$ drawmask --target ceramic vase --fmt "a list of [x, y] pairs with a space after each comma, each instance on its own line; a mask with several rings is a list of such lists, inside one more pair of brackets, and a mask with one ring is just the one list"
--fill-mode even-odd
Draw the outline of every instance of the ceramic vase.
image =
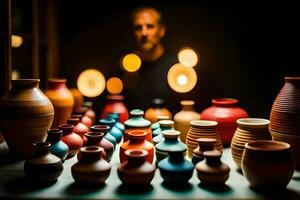
[[180, 131], [181, 133], [180, 137], [181, 141], [185, 143], [186, 141], [187, 134], [190, 127], [190, 121], [195, 120], [199, 120], [200, 118], [200, 114], [195, 111], [193, 106], [194, 106], [195, 101], [185, 100], [180, 102], [182, 107], [181, 111], [180, 111], [174, 115], [175, 129], [176, 130]]
[[66, 79], [56, 79], [50, 78], [52, 79], [48, 79], [48, 88], [45, 92], [46, 96], [49, 98], [53, 105], [54, 109], [54, 119], [52, 124], [52, 128], [58, 128], [60, 124], [64, 124], [66, 123], [68, 118], [70, 118], [73, 110], [74, 104], [74, 99], [72, 94], [66, 85]]
[[168, 119], [172, 119], [172, 115], [171, 113], [165, 106], [164, 100], [160, 98], [156, 98], [152, 100], [152, 106], [146, 110], [145, 115], [145, 119], [149, 120], [152, 123], [154, 123], [158, 121], [158, 119], [157, 117], [162, 115], [167, 116], [170, 118]]
[[152, 137], [152, 138], [155, 137], [153, 134], [154, 131], [159, 128], [159, 121], [162, 120], [166, 120], [170, 119], [169, 116], [162, 115], [158, 115], [160, 116], [157, 116], [157, 122], [156, 122], [151, 125]]
[[229, 98], [217, 98], [212, 100], [212, 106], [202, 111], [201, 115], [201, 119], [204, 120], [208, 120], [217, 121], [218, 123], [217, 130], [221, 137], [222, 142], [225, 147], [226, 147], [230, 146], [231, 140], [235, 131], [237, 127], [237, 125], [236, 120], [240, 118], [247, 118], [249, 117], [246, 111], [238, 106], [238, 101], [237, 99]]
[[61, 141], [62, 131], [63, 130], [55, 129], [49, 129], [47, 132], [47, 137], [46, 141], [49, 142], [50, 142], [51, 146], [50, 149], [50, 153], [57, 156], [58, 157], [64, 162], [64, 161], [67, 157], [69, 150], [68, 145]]
[[201, 161], [205, 158], [203, 154], [206, 151], [210, 151], [214, 150], [215, 142], [216, 144], [216, 139], [214, 138], [198, 138], [196, 141], [198, 142], [198, 146], [197, 148], [193, 150], [192, 160], [191, 160], [194, 165]]
[[164, 139], [164, 137], [162, 133], [167, 130], [175, 130], [173, 129], [174, 121], [170, 120], [160, 120], [159, 123], [159, 128], [154, 131], [153, 134], [154, 135], [153, 140], [154, 145], [155, 145], [163, 141]]
[[155, 166], [145, 160], [148, 154], [148, 151], [140, 149], [129, 149], [124, 152], [126, 157], [127, 157], [127, 161], [120, 164], [119, 165], [117, 169], [118, 176], [124, 185], [138, 185], [138, 187], [148, 185], [150, 184], [154, 176], [156, 170]]
[[237, 128], [234, 134], [231, 144], [231, 151], [232, 157], [238, 168], [239, 169], [241, 169], [241, 163], [244, 147], [247, 142], [255, 141], [260, 140], [272, 140], [271, 134], [270, 133], [268, 129], [269, 124], [269, 120], [265, 119], [257, 118], [242, 118], [237, 120], [238, 127]]
[[67, 124], [70, 124], [74, 126], [73, 132], [77, 134], [81, 137], [83, 141], [83, 145], [86, 144], [87, 138], [86, 139], [85, 134], [89, 132], [89, 128], [84, 124], [81, 122], [81, 118], [79, 118], [83, 115], [72, 115], [72, 117], [67, 120]]
[[124, 122], [125, 128], [124, 136], [123, 138], [123, 142], [126, 142], [129, 138], [129, 137], [128, 133], [133, 130], [142, 130], [146, 132], [147, 133], [146, 138], [148, 141], [152, 143], [154, 141], [152, 141], [151, 122], [148, 120], [144, 119], [144, 111], [139, 109], [134, 109], [130, 111], [131, 118], [129, 119]]
[[300, 77], [284, 77], [285, 81], [283, 86], [277, 96], [272, 106], [270, 117], [270, 122], [269, 129], [271, 133], [274, 140], [286, 142], [290, 144], [294, 158], [297, 170], [300, 170], [300, 122], [299, 124], [300, 118]]
[[145, 131], [139, 130], [133, 130], [128, 133], [129, 137], [129, 139], [128, 141], [123, 143], [120, 147], [119, 156], [121, 164], [127, 160], [126, 154], [125, 156], [125, 151], [129, 149], [143, 149], [148, 151], [148, 156], [147, 154], [146, 161], [149, 161], [147, 162], [152, 163], [154, 158], [154, 145], [145, 139], [147, 134]]
[[107, 139], [114, 144], [115, 148], [118, 141], [119, 143], [122, 137], [122, 134], [120, 130], [119, 130], [115, 127], [114, 126], [114, 125], [116, 121], [114, 119], [108, 118], [103, 118], [98, 121], [98, 124], [102, 125], [106, 125], [109, 126], [109, 129], [106, 135], [105, 136], [106, 140]]
[[121, 131], [122, 135], [124, 134], [125, 128], [124, 124], [122, 124], [119, 120], [119, 116], [121, 116], [117, 113], [109, 113], [108, 115], [107, 113], [107, 118], [111, 118], [115, 120], [116, 121], [114, 125], [114, 127], [115, 127]]
[[124, 96], [120, 95], [108, 95], [107, 98], [107, 102], [104, 107], [100, 115], [100, 118], [105, 118], [108, 113], [119, 113], [120, 115], [120, 122], [123, 123], [129, 118], [129, 114], [128, 110], [123, 101], [124, 100]]
[[188, 148], [188, 156], [191, 158], [193, 154], [194, 148], [195, 150], [198, 146], [197, 138], [211, 138], [216, 139], [215, 148], [221, 152], [223, 151], [223, 147], [222, 142], [220, 136], [217, 132], [217, 124], [219, 124], [215, 121], [205, 120], [194, 120], [190, 122], [190, 128], [188, 132], [186, 143]]
[[68, 145], [69, 150], [67, 158], [70, 158], [76, 155], [80, 149], [83, 145], [83, 141], [81, 137], [75, 133], [73, 132], [74, 126], [69, 124], [63, 124], [59, 126], [59, 129], [63, 131], [61, 139], [64, 143]]
[[63, 166], [62, 162], [60, 158], [50, 153], [50, 149], [51, 145], [49, 142], [38, 142], [33, 144], [34, 148], [34, 152], [33, 156], [25, 160], [24, 165], [24, 172], [27, 177], [31, 179], [31, 181], [44, 182], [55, 182], [60, 175], [61, 175], [63, 170]]
[[79, 107], [73, 111], [72, 116], [73, 118], [75, 114], [79, 119], [80, 117], [80, 122], [84, 124], [90, 129], [90, 128], [93, 124], [92, 119], [86, 115], [86, 114], [89, 109], [86, 107], [80, 106], [82, 107]]
[[105, 183], [105, 182], [109, 176], [111, 170], [111, 166], [110, 165], [105, 159], [101, 158], [101, 152], [103, 148], [95, 146], [85, 146], [87, 147], [82, 147], [80, 150], [82, 158], [76, 163], [72, 165], [71, 170], [72, 176], [77, 183], [86, 185], [86, 184], [90, 185], [101, 184]]
[[220, 152], [216, 150], [211, 150], [213, 151], [205, 151], [203, 154], [205, 158], [206, 159], [197, 163], [195, 167], [197, 171], [197, 175], [202, 184], [207, 185], [220, 185], [225, 184], [229, 177], [230, 169], [228, 165], [224, 163], [220, 160], [221, 156]]
[[242, 158], [242, 170], [244, 175], [248, 181], [250, 185], [254, 188], [271, 188], [275, 189], [277, 188], [284, 189], [290, 181], [293, 175], [294, 171], [294, 161], [289, 144], [284, 142], [264, 140], [250, 142], [245, 144], [245, 147]]
[[3, 135], [11, 153], [14, 157], [27, 158], [33, 154], [34, 150], [32, 143], [45, 141], [47, 135], [47, 131], [50, 127], [52, 123], [54, 115], [54, 110], [52, 104], [39, 88], [40, 79], [19, 79], [11, 81], [11, 88], [8, 93], [1, 97], [0, 104], [0, 124], [1, 132]]

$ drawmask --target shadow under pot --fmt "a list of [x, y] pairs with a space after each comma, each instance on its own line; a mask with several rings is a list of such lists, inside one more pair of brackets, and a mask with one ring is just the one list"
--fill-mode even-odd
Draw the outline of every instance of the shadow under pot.
[[282, 189], [286, 188], [292, 177], [294, 172], [294, 160], [288, 143], [276, 141], [261, 140], [257, 141], [246, 143], [242, 158], [242, 167], [243, 173], [246, 178], [250, 184], [251, 187], [256, 188], [277, 188]]

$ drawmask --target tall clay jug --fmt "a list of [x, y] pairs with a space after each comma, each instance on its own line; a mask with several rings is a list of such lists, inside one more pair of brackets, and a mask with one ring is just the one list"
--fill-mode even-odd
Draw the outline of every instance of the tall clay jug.
[[58, 128], [60, 124], [64, 124], [66, 123], [68, 118], [70, 118], [73, 110], [74, 104], [74, 98], [72, 94], [68, 88], [66, 86], [66, 79], [52, 79], [52, 78], [48, 80], [48, 88], [45, 92], [45, 93], [52, 103], [54, 107], [54, 113], [55, 111], [54, 119], [52, 124], [52, 128]]
[[45, 140], [47, 136], [47, 131], [50, 127], [52, 123], [54, 115], [54, 110], [52, 104], [39, 88], [40, 79], [20, 79], [11, 81], [11, 90], [3, 96], [0, 101], [0, 122], [1, 132], [4, 136], [9, 148], [10, 152], [16, 156], [24, 158], [31, 156], [34, 152], [33, 145], [34, 142], [41, 142]]
[[193, 107], [195, 102], [193, 101], [188, 100], [180, 101], [182, 108], [183, 109], [174, 115], [175, 129], [181, 132], [180, 136], [180, 140], [185, 143], [186, 141], [187, 134], [190, 127], [190, 121], [195, 120], [199, 120], [200, 118], [200, 114], [199, 114], [195, 111]]
[[145, 115], [145, 119], [149, 120], [152, 123], [154, 123], [158, 121], [158, 119], [157, 117], [162, 115], [167, 116], [171, 119], [172, 119], [172, 115], [171, 113], [165, 106], [164, 100], [160, 98], [156, 98], [152, 100], [152, 106], [146, 110]]
[[121, 123], [123, 123], [129, 118], [129, 114], [128, 110], [123, 101], [124, 100], [124, 96], [120, 95], [108, 95], [107, 98], [107, 102], [101, 113], [100, 117], [98, 118], [104, 118], [110, 113], [118, 113], [120, 114], [120, 118], [119, 119]]

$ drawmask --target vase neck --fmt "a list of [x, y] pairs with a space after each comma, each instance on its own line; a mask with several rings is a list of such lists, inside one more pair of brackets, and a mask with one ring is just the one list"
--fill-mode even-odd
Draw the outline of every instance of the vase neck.
[[78, 162], [87, 163], [94, 162], [100, 160], [101, 158], [101, 152], [104, 150], [100, 147], [94, 146], [85, 146], [87, 147], [82, 147], [80, 150], [82, 157], [82, 159]]
[[130, 166], [139, 166], [143, 165], [144, 161], [145, 163], [146, 157], [148, 154], [149, 153], [145, 150], [139, 149], [129, 149], [124, 152], [127, 158], [128, 164]]
[[57, 129], [49, 129], [47, 132], [48, 136], [46, 141], [52, 142], [51, 143], [60, 141], [60, 139], [62, 135], [62, 132], [64, 131]]
[[42, 156], [46, 155], [50, 153], [50, 149], [51, 145], [50, 142], [37, 142], [33, 144], [34, 146], [35, 156]]
[[106, 135], [110, 128], [108, 125], [95, 125], [91, 127], [91, 131], [94, 132], [103, 132], [104, 134], [105, 135]]
[[12, 88], [12, 90], [17, 90], [29, 88], [39, 88], [39, 85], [40, 79], [19, 79], [17, 80], [11, 80]]
[[87, 139], [86, 146], [98, 146], [103, 137], [104, 133], [100, 132], [89, 132], [85, 134], [85, 135]]
[[203, 154], [206, 159], [206, 161], [207, 165], [215, 167], [222, 165], [222, 163], [220, 159], [221, 157], [221, 153], [217, 150], [213, 150], [211, 151], [205, 151]]
[[183, 151], [178, 151], [174, 152], [168, 152], [169, 154], [169, 158], [170, 162], [174, 163], [178, 163], [183, 161], [184, 159]]
[[66, 81], [66, 79], [49, 79], [48, 81], [48, 85], [49, 89], [54, 89], [61, 88], [65, 87]]
[[75, 125], [67, 124], [63, 124], [59, 126], [59, 129], [62, 130], [63, 134], [62, 132], [63, 137], [65, 135], [71, 134], [73, 132], [74, 126]]
[[229, 98], [216, 98], [218, 99], [213, 99], [212, 101], [212, 105], [218, 107], [236, 107], [238, 103], [238, 100], [237, 99]]

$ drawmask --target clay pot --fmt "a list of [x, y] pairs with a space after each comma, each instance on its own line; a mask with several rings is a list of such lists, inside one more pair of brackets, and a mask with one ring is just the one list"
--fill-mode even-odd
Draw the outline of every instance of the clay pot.
[[124, 100], [124, 96], [120, 95], [108, 95], [107, 98], [107, 102], [104, 107], [99, 118], [105, 118], [108, 113], [119, 113], [120, 115], [120, 122], [123, 123], [129, 118], [129, 114], [128, 110], [123, 101]]
[[129, 138], [128, 133], [133, 130], [142, 130], [146, 132], [147, 134], [146, 139], [150, 142], [152, 143], [152, 136], [151, 127], [151, 123], [150, 121], [143, 118], [144, 114], [144, 111], [139, 109], [135, 109], [130, 111], [131, 118], [127, 120], [124, 122], [125, 128], [124, 136], [123, 138], [123, 142], [126, 142]]
[[299, 124], [300, 118], [300, 77], [285, 77], [285, 82], [283, 86], [277, 96], [272, 106], [270, 117], [270, 123], [269, 128], [273, 138], [275, 140], [286, 142], [290, 143], [296, 165], [296, 169], [300, 171], [300, 122]]
[[79, 161], [72, 166], [71, 169], [72, 176], [76, 182], [83, 184], [92, 184], [90, 185], [99, 184], [103, 184], [109, 176], [111, 170], [111, 166], [110, 165], [106, 160], [101, 158], [101, 151], [103, 151], [103, 148], [95, 146], [85, 146], [87, 147], [82, 147], [80, 150], [82, 157]]
[[83, 145], [83, 141], [81, 137], [77, 134], [73, 132], [74, 126], [69, 124], [63, 124], [59, 126], [59, 129], [63, 131], [61, 139], [64, 143], [68, 145], [69, 150], [67, 158], [70, 158], [76, 155], [80, 149]]
[[151, 125], [152, 137], [152, 138], [155, 137], [153, 134], [154, 131], [159, 128], [159, 121], [162, 120], [166, 120], [170, 119], [169, 116], [162, 115], [158, 115], [160, 116], [157, 116], [157, 122], [156, 122]]
[[58, 157], [64, 162], [64, 161], [67, 157], [69, 149], [67, 144], [65, 144], [62, 140], [61, 142], [62, 130], [56, 129], [50, 129], [46, 132], [48, 133], [46, 141], [51, 143], [50, 152]]
[[77, 88], [71, 88], [69, 89], [72, 95], [73, 95], [74, 101], [74, 105], [73, 110], [74, 110], [79, 107], [83, 105], [84, 101], [84, 97]]
[[237, 127], [237, 125], [236, 120], [242, 118], [247, 118], [249, 117], [246, 111], [239, 107], [238, 106], [238, 101], [237, 99], [229, 98], [218, 98], [212, 100], [212, 106], [202, 111], [201, 115], [201, 119], [204, 120], [209, 120], [216, 121], [218, 122], [217, 131], [220, 134], [223, 145], [227, 147], [230, 146], [231, 140], [235, 131]]
[[195, 101], [185, 100], [180, 102], [183, 109], [174, 115], [175, 129], [176, 130], [180, 131], [181, 133], [180, 137], [181, 141], [185, 143], [186, 141], [187, 134], [190, 127], [190, 121], [195, 120], [199, 120], [200, 118], [200, 114], [199, 114], [195, 111], [193, 105], [194, 107]]
[[[114, 147], [116, 147], [116, 145], [121, 138], [122, 136], [122, 132], [121, 134], [119, 130], [117, 130], [117, 134], [116, 135], [112, 135], [115, 133], [116, 128], [113, 128], [115, 123], [115, 120], [110, 118], [103, 118], [98, 121], [98, 124], [102, 125], [106, 125], [110, 128], [109, 129], [106, 135], [105, 136], [106, 139], [110, 141], [110, 142], [114, 144]], [[117, 140], [118, 137], [118, 142]]]
[[95, 125], [91, 127], [91, 131], [96, 133], [103, 132], [104, 134], [102, 140], [100, 140], [100, 147], [102, 147], [105, 151], [107, 157], [107, 161], [110, 161], [112, 157], [114, 150], [114, 146], [110, 141], [105, 138], [105, 136], [107, 133], [109, 129], [109, 126], [105, 125]]
[[212, 150], [214, 151], [205, 151], [203, 154], [205, 158], [205, 160], [201, 161], [195, 166], [197, 171], [197, 175], [201, 182], [201, 184], [210, 185], [215, 185], [215, 184], [219, 185], [223, 184], [227, 181], [229, 177], [230, 169], [228, 165], [224, 163], [220, 160], [221, 156], [220, 152], [216, 150]]
[[140, 149], [129, 149], [124, 152], [126, 157], [127, 157], [127, 161], [120, 164], [117, 169], [118, 176], [124, 185], [136, 185], [140, 186], [149, 185], [154, 177], [155, 171], [156, 170], [155, 166], [145, 160], [148, 154], [148, 151]]
[[193, 164], [195, 165], [199, 162], [203, 160], [205, 158], [203, 154], [206, 151], [210, 151], [214, 150], [214, 146], [216, 142], [216, 139], [214, 138], [198, 138], [196, 141], [198, 142], [198, 146], [197, 148], [193, 150], [192, 161]]
[[148, 156], [147, 154], [146, 161], [149, 161], [147, 162], [152, 163], [154, 158], [154, 145], [145, 139], [147, 134], [145, 131], [139, 130], [133, 130], [128, 133], [129, 137], [129, 139], [128, 141], [123, 143], [120, 147], [119, 158], [120, 156], [120, 162], [122, 163], [126, 161], [127, 159], [126, 154], [125, 156], [125, 151], [129, 149], [143, 149], [148, 151]]
[[57, 179], [62, 173], [63, 169], [63, 165], [61, 159], [54, 155], [50, 153], [50, 149], [51, 145], [49, 142], [38, 142], [33, 144], [34, 148], [34, 153], [32, 157], [25, 160], [24, 167], [24, 171], [25, 175], [33, 181], [42, 182], [55, 182]]
[[49, 98], [53, 105], [54, 109], [54, 114], [55, 112], [54, 119], [52, 124], [52, 128], [58, 128], [60, 124], [65, 124], [67, 121], [71, 116], [73, 110], [74, 104], [74, 99], [72, 94], [68, 88], [66, 86], [66, 79], [56, 79], [50, 78], [52, 79], [48, 79], [48, 88], [45, 92], [46, 96]]
[[157, 117], [161, 115], [167, 116], [171, 119], [172, 119], [172, 115], [170, 111], [165, 107], [165, 103], [163, 99], [159, 98], [156, 98], [152, 100], [152, 106], [146, 110], [145, 115], [145, 119], [149, 120], [152, 123], [154, 123], [158, 121], [158, 119]]
[[88, 108], [86, 107], [82, 107], [84, 106], [80, 107], [74, 110], [72, 116], [72, 117], [76, 117], [75, 116], [81, 119], [79, 120], [84, 124], [90, 129], [90, 128], [93, 124], [92, 119], [86, 115], [86, 114], [88, 110]]
[[250, 184], [254, 188], [285, 188], [290, 181], [293, 175], [294, 171], [294, 161], [289, 144], [284, 142], [264, 140], [257, 141], [246, 143], [242, 158], [242, 170], [244, 175]]
[[270, 133], [268, 129], [269, 124], [269, 120], [265, 119], [257, 118], [242, 118], [237, 120], [238, 127], [237, 128], [234, 134], [231, 144], [231, 149], [232, 157], [238, 168], [239, 169], [241, 169], [241, 163], [244, 147], [247, 142], [249, 142], [259, 140], [272, 140], [271, 134]]
[[155, 145], [163, 141], [164, 140], [163, 131], [171, 130], [175, 130], [173, 129], [174, 121], [170, 120], [160, 120], [159, 123], [159, 128], [154, 131], [152, 135], [156, 135], [153, 137], [153, 141], [154, 145]]
[[122, 124], [119, 120], [119, 116], [121, 116], [117, 113], [109, 113], [107, 116], [107, 118], [111, 118], [115, 120], [116, 121], [114, 125], [114, 127], [115, 127], [121, 131], [122, 135], [123, 135], [125, 131], [125, 127], [124, 124]]
[[215, 148], [221, 152], [223, 151], [223, 147], [221, 139], [218, 133], [217, 132], [217, 124], [219, 124], [215, 121], [203, 120], [194, 120], [190, 122], [190, 129], [189, 129], [187, 137], [186, 142], [188, 149], [188, 156], [191, 158], [193, 154], [193, 150], [197, 148], [198, 144], [197, 139], [200, 138], [211, 138], [216, 139]]
[[95, 124], [96, 116], [96, 114], [94, 110], [93, 109], [93, 103], [90, 101], [86, 101], [83, 103], [83, 107], [84, 107], [88, 108], [85, 114], [85, 116], [89, 117], [92, 121], [92, 125], [91, 126]]
[[10, 150], [14, 157], [27, 158], [33, 154], [34, 150], [32, 144], [35, 142], [44, 142], [47, 136], [47, 131], [50, 127], [52, 123], [54, 115], [54, 110], [52, 104], [39, 88], [40, 79], [19, 79], [11, 81], [11, 88], [8, 93], [4, 94], [0, 101], [0, 125], [1, 131]]
[[83, 145], [85, 145], [87, 140], [87, 137], [86, 139], [85, 134], [89, 132], [89, 128], [84, 124], [81, 122], [81, 118], [79, 118], [83, 115], [72, 115], [72, 118], [70, 118], [67, 120], [67, 124], [70, 124], [74, 126], [73, 132], [77, 134], [81, 137], [83, 141]]

